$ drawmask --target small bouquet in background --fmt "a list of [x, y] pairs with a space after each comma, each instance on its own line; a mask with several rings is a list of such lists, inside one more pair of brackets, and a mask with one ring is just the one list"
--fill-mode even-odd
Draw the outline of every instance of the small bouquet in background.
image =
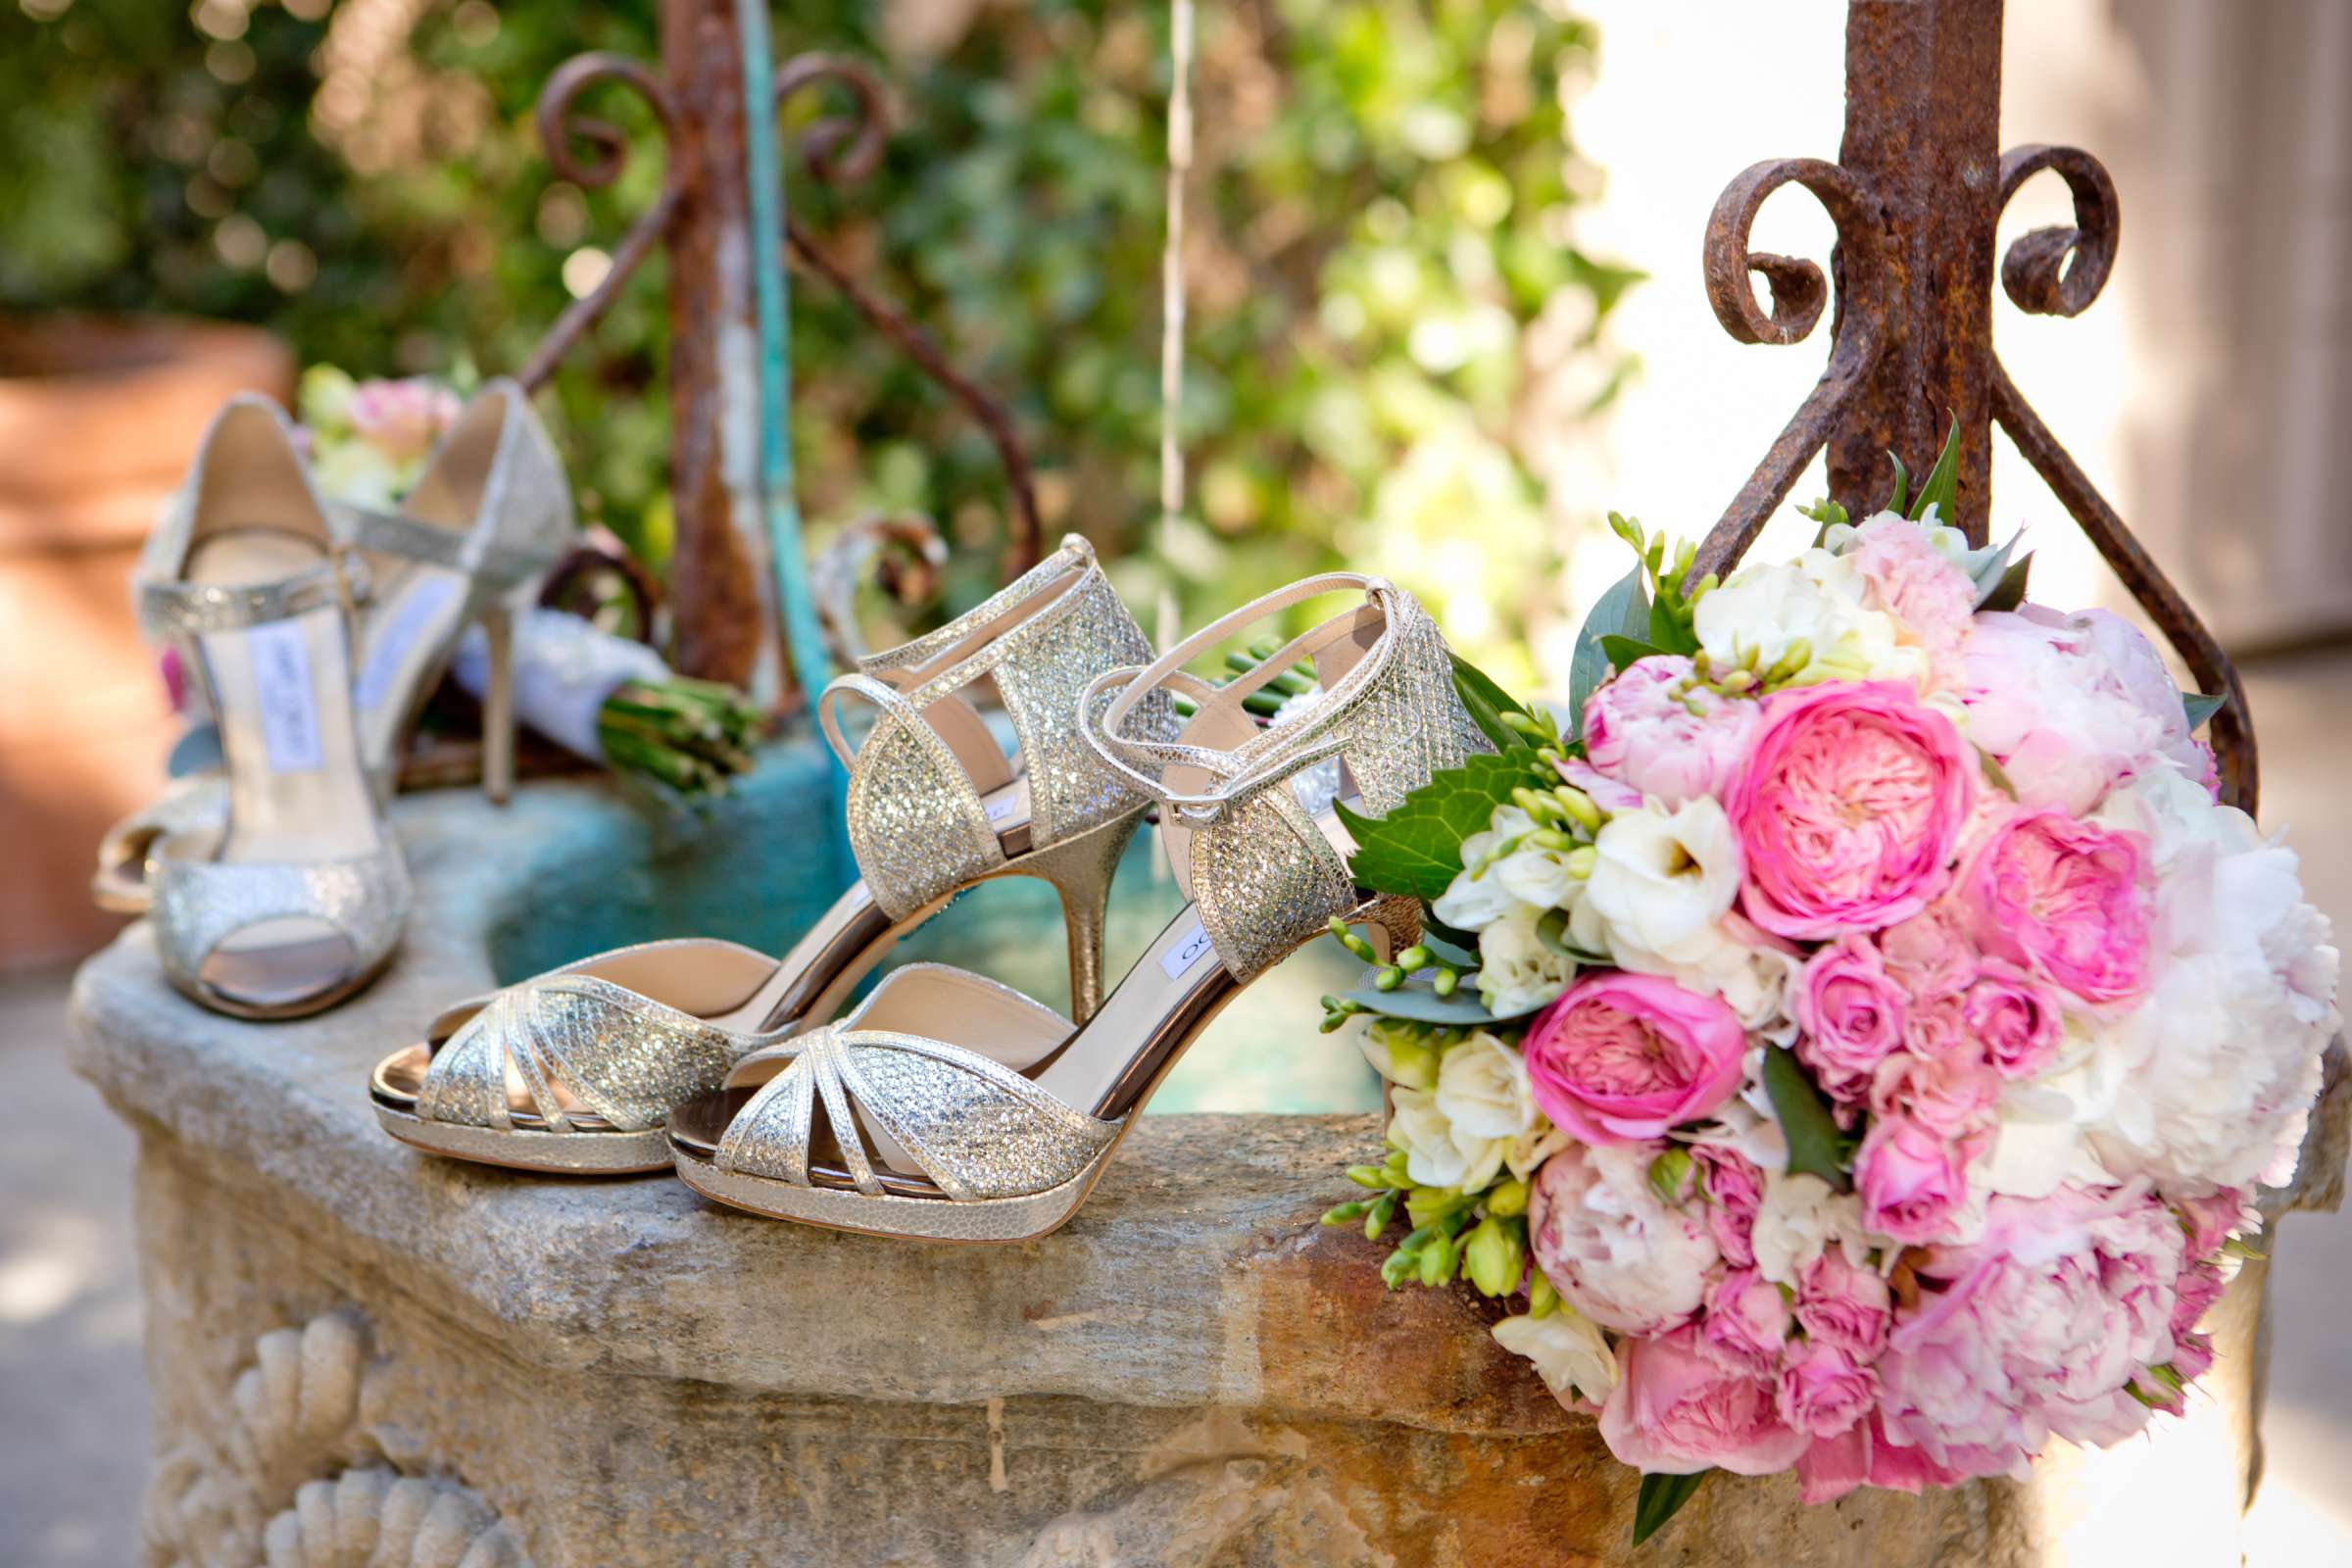
[[[516, 704], [521, 721], [585, 760], [688, 798], [723, 793], [731, 779], [749, 770], [765, 716], [732, 686], [676, 676], [650, 647], [601, 631], [578, 615], [542, 608], [517, 622]], [[315, 481], [324, 494], [362, 506], [391, 509], [422, 478], [437, 444], [462, 414], [466, 373], [448, 384], [425, 378], [357, 380], [335, 366], [319, 365], [304, 372], [296, 404]], [[478, 627], [462, 642], [453, 669], [461, 685], [478, 698], [486, 686], [487, 657]]]
[[1325, 1006], [1327, 1029], [1371, 1013], [1362, 1048], [1392, 1088], [1387, 1152], [1348, 1174], [1369, 1194], [1325, 1217], [1399, 1240], [1381, 1270], [1391, 1287], [1462, 1280], [1512, 1308], [1492, 1331], [1642, 1475], [1634, 1539], [1657, 1531], [1711, 1471], [1797, 1473], [1807, 1501], [2023, 1473], [2052, 1438], [2106, 1446], [2180, 1409], [2213, 1351], [2199, 1326], [2257, 1223], [2252, 1190], [2289, 1180], [2339, 1015], [2329, 924], [2303, 899], [2293, 853], [2216, 798], [2212, 753], [2194, 734], [2216, 700], [2178, 692], [2153, 645], [2110, 613], [2063, 614], [2024, 602], [2028, 564], [1941, 526], [1953, 484], [1949, 447], [1906, 515], [1901, 472], [1892, 506], [1856, 525], [1825, 502], [1820, 541], [1799, 558], [1685, 584], [1692, 556], [1613, 517], [1641, 564], [1601, 601], [1575, 653], [1566, 728], [1462, 666], [1461, 696], [1498, 750], [1438, 776], [1381, 821], [1349, 815], [1359, 883], [1428, 904], [1432, 935]]

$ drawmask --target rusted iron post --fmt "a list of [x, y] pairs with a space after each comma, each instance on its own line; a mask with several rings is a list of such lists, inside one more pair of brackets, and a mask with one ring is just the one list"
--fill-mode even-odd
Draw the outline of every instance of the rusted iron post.
[[1857, 517], [1883, 502], [1890, 482], [1889, 451], [1916, 467], [1939, 449], [1948, 423], [1959, 428], [1957, 522], [1979, 546], [1985, 542], [1989, 507], [1990, 434], [1990, 310], [2000, 188], [1999, 109], [2003, 0], [1856, 0], [1849, 12], [1846, 51], [1846, 114], [1839, 163], [1877, 190], [1885, 227], [1880, 256], [1888, 269], [1902, 328], [1831, 436], [1826, 454], [1832, 494]]

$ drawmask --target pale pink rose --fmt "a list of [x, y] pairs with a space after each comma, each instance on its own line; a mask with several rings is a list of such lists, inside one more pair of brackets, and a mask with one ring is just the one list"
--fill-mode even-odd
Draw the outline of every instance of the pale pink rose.
[[2051, 1436], [2105, 1446], [2142, 1429], [2149, 1411], [2127, 1391], [2143, 1369], [2170, 1361], [2183, 1234], [2166, 1205], [2137, 1190], [2064, 1188], [2045, 1200], [1993, 1199], [1982, 1238], [1969, 1246], [1934, 1249], [1917, 1267], [1925, 1289], [1918, 1309], [1899, 1315], [1879, 1367], [1884, 1392], [1881, 1409], [1889, 1442], [1921, 1447], [1932, 1461], [1976, 1475], [2022, 1475]]
[[1592, 799], [1601, 811], [1610, 815], [1641, 809], [1644, 803], [1640, 791], [1598, 772], [1583, 757], [1573, 757], [1559, 763], [1557, 768], [1564, 782], [1582, 791]]
[[1921, 1245], [1949, 1239], [1952, 1226], [1965, 1207], [1968, 1197], [1967, 1168], [1978, 1151], [1972, 1144], [1942, 1137], [1917, 1123], [1896, 1115], [1876, 1120], [1865, 1136], [1853, 1168], [1866, 1229], [1906, 1244]]
[[1898, 1446], [1886, 1441], [1881, 1417], [1876, 1414], [1838, 1436], [1815, 1440], [1794, 1466], [1800, 1481], [1800, 1498], [1807, 1505], [1834, 1500], [1864, 1484], [1918, 1495], [1927, 1486], [1949, 1487], [1969, 1478], [1963, 1472], [1937, 1465], [1918, 1446]]
[[1755, 1376], [1771, 1376], [1776, 1369], [1792, 1323], [1790, 1308], [1777, 1286], [1749, 1267], [1726, 1273], [1708, 1292], [1699, 1333], [1699, 1348], [1728, 1369]]
[[1876, 1067], [1902, 1043], [1906, 998], [1901, 988], [1886, 975], [1878, 950], [1859, 937], [1847, 936], [1819, 951], [1802, 968], [1790, 993], [1791, 1009], [1800, 1031], [1793, 1048], [1798, 1059], [1811, 1069], [1820, 1087], [1836, 1101], [1851, 1104], [1866, 1097]]
[[1752, 1233], [1764, 1190], [1764, 1176], [1759, 1167], [1736, 1151], [1720, 1145], [1696, 1145], [1689, 1150], [1699, 1171], [1701, 1196], [1707, 1200], [1707, 1225], [1724, 1258], [1736, 1269], [1753, 1265]]
[[1758, 702], [1728, 698], [1695, 683], [1691, 661], [1680, 655], [1656, 655], [1637, 661], [1592, 694], [1582, 714], [1587, 760], [1600, 773], [1671, 808], [1701, 796], [1719, 796], [1737, 774], [1762, 718]]
[[1969, 1027], [1966, 1015], [1966, 999], [1961, 993], [1939, 993], [1912, 1002], [1904, 1014], [1903, 1045], [1909, 1054], [1936, 1060], [1963, 1059], [1974, 1063], [1982, 1058], [1982, 1048]]
[[1572, 1144], [1552, 1154], [1538, 1170], [1529, 1199], [1529, 1248], [1538, 1265], [1567, 1300], [1599, 1326], [1626, 1334], [1653, 1335], [1681, 1326], [1697, 1312], [1721, 1256], [1695, 1205], [1671, 1206], [1662, 1201], [1647, 1180], [1648, 1166], [1664, 1146], [1592, 1147]]
[[1847, 1263], [1841, 1248], [1832, 1247], [1806, 1270], [1799, 1282], [1794, 1308], [1795, 1321], [1812, 1340], [1841, 1346], [1863, 1360], [1874, 1359], [1884, 1348], [1892, 1320], [1892, 1298], [1887, 1284], [1874, 1271]]
[[2000, 1089], [2000, 1077], [1980, 1058], [1956, 1054], [1926, 1057], [1905, 1051], [1883, 1061], [1872, 1079], [1869, 1101], [1872, 1115], [1880, 1120], [1907, 1119], [1940, 1140], [1955, 1144], [1993, 1125]]
[[1725, 804], [1744, 856], [1742, 905], [1747, 917], [1768, 931], [1800, 940], [1871, 933], [1920, 912], [1943, 890], [1977, 786], [1978, 762], [1947, 718], [1922, 705], [1905, 684], [1878, 682], [1828, 684], [1781, 692], [1765, 702], [1763, 730]]
[[2039, 1074], [2057, 1054], [2061, 1040], [2061, 1021], [2057, 1000], [2024, 971], [1995, 959], [1986, 961], [1966, 995], [1965, 1015], [1968, 1031], [1983, 1047], [1986, 1060], [2005, 1078], [2030, 1079]]
[[1624, 1144], [1660, 1137], [1672, 1126], [1706, 1115], [1730, 1098], [1741, 1082], [1745, 1036], [1738, 1017], [1720, 998], [1698, 995], [1660, 977], [1605, 970], [1574, 985], [1539, 1013], [1524, 1039], [1523, 1050], [1536, 1102], [1560, 1129], [1592, 1145]]
[[425, 377], [402, 379], [374, 379], [358, 383], [348, 405], [348, 416], [356, 434], [392, 461], [401, 462], [425, 457], [442, 434], [456, 422], [462, 408], [455, 394]]
[[1809, 1440], [1787, 1426], [1775, 1408], [1775, 1387], [1769, 1380], [1726, 1371], [1695, 1348], [1696, 1330], [1685, 1329], [1664, 1338], [1632, 1338], [1618, 1345], [1620, 1380], [1604, 1406], [1597, 1426], [1605, 1444], [1619, 1461], [1649, 1474], [1693, 1474], [1713, 1467], [1743, 1475], [1766, 1475], [1789, 1468], [1804, 1450]]
[[1974, 851], [1962, 874], [1958, 896], [1971, 914], [1975, 939], [1984, 953], [2015, 962], [2090, 1004], [2122, 1004], [2140, 998], [2149, 985], [2150, 932], [2156, 911], [2143, 836], [2079, 821], [2058, 810], [2015, 810], [1997, 821]]
[[1778, 1413], [1788, 1426], [1812, 1438], [1835, 1437], [1849, 1430], [1871, 1413], [1880, 1393], [1876, 1373], [1844, 1348], [1828, 1342], [1807, 1340], [1788, 1348], [1776, 1388]]
[[1966, 989], [1977, 973], [1981, 957], [1969, 935], [1967, 912], [1946, 900], [1880, 933], [1877, 940], [1886, 970], [1912, 997], [1921, 999]]
[[1862, 577], [1870, 602], [1894, 619], [1906, 642], [1927, 650], [1939, 686], [1958, 679], [1962, 671], [1957, 656], [1971, 629], [1975, 609], [1976, 585], [1958, 564], [1935, 548], [1925, 527], [1887, 513], [1862, 523], [1843, 558]]

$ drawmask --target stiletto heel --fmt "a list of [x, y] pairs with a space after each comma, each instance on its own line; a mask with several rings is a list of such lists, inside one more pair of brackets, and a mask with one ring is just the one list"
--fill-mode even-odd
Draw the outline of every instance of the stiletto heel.
[[[1313, 816], [1291, 783], [1301, 770], [1334, 756], [1343, 760], [1342, 796], [1363, 814], [1384, 814], [1437, 771], [1488, 747], [1457, 699], [1446, 645], [1418, 602], [1381, 580], [1337, 573], [1300, 583], [1225, 617], [1145, 666], [1099, 674], [1079, 698], [1080, 729], [1108, 773], [1158, 803], [1165, 850], [1190, 902], [1088, 1020], [1075, 1030], [1049, 1009], [984, 980], [933, 965], [896, 971], [848, 1016], [739, 1061], [719, 1091], [672, 1111], [667, 1136], [679, 1176], [698, 1192], [736, 1208], [833, 1228], [912, 1239], [1011, 1243], [1044, 1235], [1070, 1218], [1173, 1063], [1246, 985], [1339, 919], [1368, 925], [1390, 952], [1411, 945], [1420, 927], [1416, 905], [1358, 891], [1346, 863], [1352, 847], [1335, 811]], [[1181, 667], [1250, 620], [1345, 588], [1362, 592], [1365, 603], [1311, 629], [1225, 687], [1212, 687]], [[1321, 695], [1298, 719], [1264, 730], [1250, 720], [1244, 702], [1301, 658], [1314, 658]], [[1175, 692], [1193, 699], [1197, 712], [1179, 737], [1134, 723]], [[1094, 885], [1064, 869], [1074, 892]]]
[[[1086, 1017], [1102, 1000], [1101, 941], [1109, 878], [1149, 801], [1102, 765], [1078, 732], [1077, 694], [1091, 680], [1152, 652], [1082, 538], [1076, 537], [990, 601], [924, 638], [864, 660], [820, 694], [816, 716], [848, 770], [847, 833], [862, 876], [780, 961], [730, 943], [697, 940], [652, 944], [599, 956], [449, 1010], [425, 1038], [380, 1061], [369, 1086], [381, 1126], [398, 1138], [436, 1152], [546, 1171], [646, 1171], [669, 1163], [663, 1126], [673, 1106], [717, 1088], [735, 1062], [757, 1052], [787, 1049], [805, 1028], [827, 1021], [893, 946], [965, 888], [999, 876], [1033, 875], [1054, 883], [1068, 915], [1072, 1009]], [[1011, 756], [971, 698], [981, 691], [995, 696], [1016, 740]], [[840, 709], [853, 697], [874, 710], [860, 745], [843, 732]], [[1136, 721], [1156, 736], [1173, 733], [1173, 710], [1161, 699]]]
[[512, 607], [501, 600], [485, 607], [480, 617], [487, 645], [488, 676], [482, 703], [482, 779], [485, 795], [494, 805], [508, 804], [514, 788], [516, 739], [516, 717], [514, 694], [514, 627]]

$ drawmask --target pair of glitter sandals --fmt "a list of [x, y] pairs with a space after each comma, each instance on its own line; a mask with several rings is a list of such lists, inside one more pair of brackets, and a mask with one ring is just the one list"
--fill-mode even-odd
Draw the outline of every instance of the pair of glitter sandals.
[[[1340, 572], [1302, 581], [1228, 615], [1156, 660], [1084, 541], [1076, 537], [995, 598], [923, 640], [866, 659], [823, 693], [818, 714], [849, 770], [846, 825], [861, 877], [781, 960], [722, 941], [665, 941], [604, 954], [457, 1006], [373, 1072], [369, 1092], [383, 1128], [420, 1150], [551, 1173], [673, 1170], [698, 1193], [736, 1208], [836, 1229], [922, 1240], [1006, 1243], [1045, 1235], [1071, 1217], [1169, 1067], [1241, 989], [1339, 917], [1398, 948], [1418, 934], [1418, 906], [1358, 891], [1345, 861], [1351, 845], [1319, 792], [1295, 788], [1308, 768], [1336, 759], [1350, 806], [1376, 815], [1485, 742], [1459, 704], [1445, 641], [1414, 598], [1379, 579]], [[897, 968], [846, 1013], [841, 1004], [892, 945], [967, 886], [1006, 874], [1042, 878], [1057, 888], [1065, 914], [1075, 1021], [992, 980], [930, 962]], [[1102, 972], [1102, 915], [1115, 863], [1152, 806], [1186, 906], [1107, 996]], [[1224, 686], [1195, 679], [1180, 666], [1252, 622], [1340, 591], [1358, 599]], [[1270, 728], [1251, 718], [1244, 700], [1311, 659], [1319, 691]], [[852, 701], [873, 710], [871, 728], [853, 750], [839, 719]], [[974, 699], [994, 699], [1017, 742], [1007, 757]]]
[[233, 398], [213, 420], [185, 482], [167, 504], [133, 579], [142, 627], [173, 651], [220, 739], [220, 768], [181, 784], [108, 835], [92, 893], [105, 907], [149, 915], [159, 960], [172, 986], [212, 1009], [254, 1020], [306, 1016], [336, 1004], [379, 974], [396, 951], [412, 897], [404, 860], [382, 818], [404, 740], [466, 628], [479, 621], [488, 635], [490, 678], [485, 705], [484, 787], [502, 802], [512, 786], [514, 747], [510, 615], [568, 546], [576, 529], [562, 466], [519, 386], [500, 379], [464, 409], [399, 513], [325, 501], [316, 490], [283, 413], [258, 396]]

